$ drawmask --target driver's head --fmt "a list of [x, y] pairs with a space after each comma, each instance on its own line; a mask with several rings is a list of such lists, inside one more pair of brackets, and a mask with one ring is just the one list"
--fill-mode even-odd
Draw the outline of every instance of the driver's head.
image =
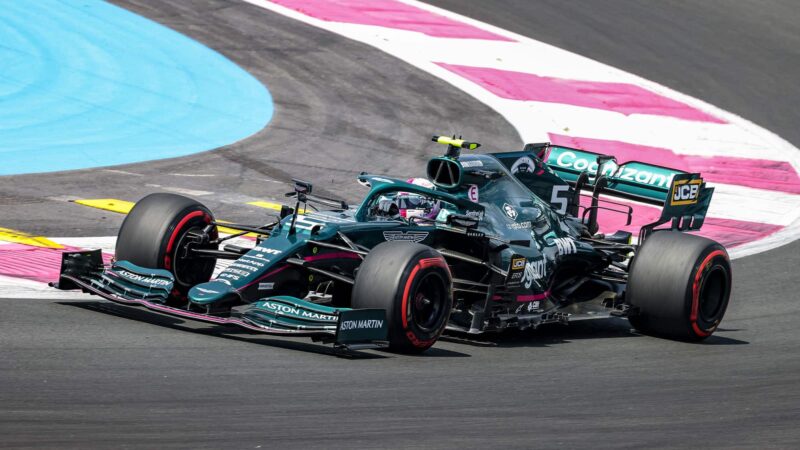
[[[398, 202], [400, 209], [400, 215], [406, 218], [418, 217], [435, 218], [439, 210], [439, 202], [425, 195], [407, 192], [400, 192]], [[435, 185], [425, 178], [409, 178], [406, 182], [429, 189], [435, 189]]]

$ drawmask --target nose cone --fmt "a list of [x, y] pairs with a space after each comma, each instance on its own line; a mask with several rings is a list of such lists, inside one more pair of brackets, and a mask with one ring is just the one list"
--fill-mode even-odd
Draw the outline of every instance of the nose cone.
[[238, 297], [237, 291], [227, 284], [220, 281], [215, 280], [197, 285], [191, 288], [188, 294], [188, 297], [191, 302], [196, 304], [205, 305], [216, 303], [220, 301], [233, 298]]

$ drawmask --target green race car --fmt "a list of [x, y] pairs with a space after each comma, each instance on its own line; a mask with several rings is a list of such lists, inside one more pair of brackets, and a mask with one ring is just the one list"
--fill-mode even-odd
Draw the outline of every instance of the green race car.
[[[142, 306], [163, 313], [278, 335], [304, 335], [348, 349], [387, 347], [398, 352], [421, 352], [432, 346], [445, 329], [473, 334], [595, 318], [625, 317], [641, 332], [680, 340], [701, 340], [712, 334], [724, 315], [731, 292], [731, 266], [725, 249], [715, 241], [683, 232], [700, 229], [713, 193], [697, 174], [635, 162], [617, 163], [613, 157], [547, 144], [527, 144], [522, 151], [488, 154], [461, 153], [480, 146], [460, 139], [434, 136], [434, 141], [448, 146], [445, 155], [429, 160], [426, 179], [405, 180], [362, 173], [357, 180], [371, 189], [358, 207], [312, 194], [313, 185], [295, 179], [293, 207], [283, 206], [278, 220], [259, 227], [224, 223], [241, 233], [220, 237], [213, 213], [195, 200], [172, 194], [151, 194], [137, 203], [119, 229], [114, 263], [104, 267], [100, 251], [64, 253], [58, 289], [79, 289], [119, 303]], [[631, 207], [607, 200], [608, 195], [661, 206], [661, 219], [640, 229], [636, 245], [630, 233], [598, 234], [598, 210], [609, 209], [631, 217]], [[231, 239], [248, 233], [256, 235], [250, 246], [232, 245]], [[220, 259], [234, 260], [214, 277], [215, 266]]]

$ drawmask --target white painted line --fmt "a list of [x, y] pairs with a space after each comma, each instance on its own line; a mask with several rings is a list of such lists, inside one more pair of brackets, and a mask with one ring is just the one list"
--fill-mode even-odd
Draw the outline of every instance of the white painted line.
[[159, 185], [157, 184], [147, 184], [144, 186], [157, 188], [181, 194], [191, 196], [206, 196], [214, 194], [214, 192], [210, 191], [195, 190], [177, 187]]
[[211, 174], [193, 174], [175, 173], [171, 173], [170, 176], [181, 177], [214, 177], [217, 175]]
[[63, 291], [50, 287], [45, 283], [19, 278], [14, 278], [0, 275], [0, 298], [12, 298], [17, 299], [22, 298], [45, 299], [85, 299], [89, 298], [87, 294], [84, 294], [79, 291]]

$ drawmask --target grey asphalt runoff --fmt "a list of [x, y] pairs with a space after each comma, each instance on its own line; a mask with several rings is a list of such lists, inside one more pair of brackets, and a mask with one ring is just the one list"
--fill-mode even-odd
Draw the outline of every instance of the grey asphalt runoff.
[[[798, 276], [800, 241], [778, 249], [734, 262], [734, 297], [720, 330], [703, 344], [673, 342], [631, 333], [625, 320], [585, 322], [473, 339], [448, 335], [425, 355], [413, 357], [371, 351], [343, 359], [306, 340], [255, 336], [152, 314], [96, 300], [0, 299], [0, 447], [7, 448], [649, 448], [653, 447], [796, 448], [800, 445], [800, 352]], [[235, 145], [192, 157], [112, 168], [137, 175], [99, 170], [0, 178], [3, 225], [51, 235], [113, 235], [122, 218], [64, 202], [65, 198], [113, 197], [134, 200], [159, 186], [215, 192], [201, 198], [222, 217], [254, 222], [263, 211], [242, 206], [242, 200], [280, 196], [290, 175], [306, 175], [328, 193], [354, 200], [361, 194], [352, 179], [361, 170], [401, 175], [421, 172], [425, 159], [439, 150], [428, 146], [426, 135], [437, 132], [462, 133], [494, 149], [516, 148], [521, 144], [514, 130], [497, 114], [453, 88], [374, 49], [238, 2], [132, 0], [115, 2], [206, 43], [238, 63], [268, 85], [276, 101], [276, 118], [262, 133]], [[789, 2], [639, 2], [635, 1], [559, 2], [453, 0], [434, 3], [626, 69], [736, 112], [800, 145], [794, 81], [800, 77], [800, 11]], [[180, 177], [174, 173], [215, 175], [211, 177]]]

